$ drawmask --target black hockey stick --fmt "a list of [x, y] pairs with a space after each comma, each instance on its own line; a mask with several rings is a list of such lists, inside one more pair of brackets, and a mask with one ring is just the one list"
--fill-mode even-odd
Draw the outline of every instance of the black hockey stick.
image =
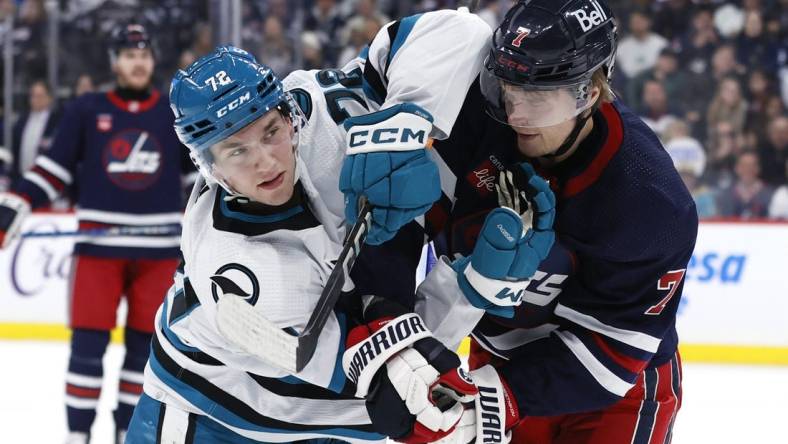
[[307, 364], [314, 354], [320, 334], [340, 295], [352, 267], [362, 248], [371, 223], [372, 213], [371, 206], [364, 199], [357, 221], [345, 239], [342, 250], [304, 330], [298, 335], [289, 334], [274, 324], [242, 298], [232, 297], [222, 297], [217, 303], [217, 324], [221, 333], [228, 339], [237, 344], [246, 351], [292, 374], [300, 372]]

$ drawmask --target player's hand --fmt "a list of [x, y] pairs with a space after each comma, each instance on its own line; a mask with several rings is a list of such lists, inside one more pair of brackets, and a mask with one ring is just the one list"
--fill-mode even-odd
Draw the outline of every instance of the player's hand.
[[495, 186], [500, 207], [507, 207], [520, 214], [526, 230], [534, 229], [535, 236], [540, 237], [540, 232], [552, 230], [555, 217], [555, 197], [547, 182], [536, 173], [531, 164], [523, 162], [500, 172]]
[[[372, 322], [352, 329], [348, 335], [347, 349], [343, 357], [343, 366], [349, 380], [356, 385], [356, 396], [365, 398], [368, 413], [376, 431], [398, 441], [409, 443], [424, 443], [437, 440], [451, 432], [462, 416], [463, 403], [471, 402], [477, 393], [476, 387], [466, 373], [462, 371], [459, 357], [436, 340], [426, 328], [418, 314], [404, 312], [398, 307], [391, 311], [389, 301], [366, 303], [365, 316], [375, 318]], [[390, 315], [380, 317], [384, 312]]]
[[503, 206], [492, 211], [487, 216], [471, 255], [457, 260], [451, 266], [457, 273], [458, 284], [471, 304], [495, 315], [510, 318], [514, 316], [514, 308], [522, 303], [522, 296], [540, 262], [546, 257], [553, 245], [555, 236], [552, 227], [555, 216], [555, 198], [547, 183], [533, 171], [529, 164], [524, 163], [502, 173], [498, 185], [500, 202]]
[[386, 364], [385, 368], [378, 372], [366, 400], [367, 411], [376, 430], [397, 441], [410, 444], [432, 442], [451, 433], [460, 421], [464, 410], [463, 405], [472, 402], [478, 391], [470, 378], [461, 367], [459, 358], [434, 338], [421, 339], [413, 346], [392, 357]]
[[15, 239], [19, 236], [23, 219], [30, 213], [31, 206], [29, 202], [20, 196], [12, 193], [0, 193], [0, 249], [7, 247]]
[[467, 404], [460, 421], [450, 434], [435, 442], [441, 444], [463, 444], [495, 442], [505, 444], [509, 443], [511, 439], [511, 429], [515, 427], [520, 419], [519, 409], [512, 392], [493, 366], [487, 365], [471, 372], [472, 377], [480, 390], [472, 403]]
[[432, 116], [417, 105], [405, 103], [373, 113], [346, 119], [344, 124], [348, 142], [347, 155], [341, 171], [339, 185], [345, 196], [345, 216], [348, 223], [354, 223], [358, 213], [358, 199], [363, 194], [373, 207], [373, 223], [365, 242], [374, 245], [380, 244], [392, 238], [401, 227], [426, 212], [439, 197], [441, 192], [438, 168], [425, 149], [432, 127]]

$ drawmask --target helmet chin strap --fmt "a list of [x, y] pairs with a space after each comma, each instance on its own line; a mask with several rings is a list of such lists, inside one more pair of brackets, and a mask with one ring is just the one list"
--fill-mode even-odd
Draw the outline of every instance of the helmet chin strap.
[[576, 119], [575, 124], [571, 132], [557, 150], [551, 153], [539, 157], [552, 160], [565, 154], [575, 143], [581, 131], [590, 117], [592, 116], [596, 108], [597, 107], [592, 107], [590, 111], [581, 116]]

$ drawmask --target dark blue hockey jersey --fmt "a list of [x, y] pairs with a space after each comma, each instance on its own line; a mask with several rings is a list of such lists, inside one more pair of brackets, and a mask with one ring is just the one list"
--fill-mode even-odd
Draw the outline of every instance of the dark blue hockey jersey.
[[[499, 369], [514, 391], [521, 411], [528, 415], [553, 415], [601, 408], [615, 402], [631, 388], [642, 371], [667, 362], [675, 355], [678, 339], [674, 325], [686, 267], [694, 248], [698, 221], [693, 200], [654, 133], [633, 113], [618, 103], [602, 105], [594, 116], [594, 130], [568, 159], [549, 169], [535, 167], [549, 181], [557, 197], [556, 244], [533, 278], [512, 320], [486, 315], [472, 334], [485, 349], [505, 359]], [[427, 216], [427, 228], [445, 233], [444, 254], [469, 254], [487, 211], [497, 205], [492, 181], [501, 167], [521, 160], [512, 131], [482, 116], [481, 106], [466, 107], [450, 138], [435, 145], [444, 163], [457, 177], [454, 197], [447, 196]], [[453, 209], [446, 205], [454, 199]]]
[[[535, 274], [513, 319], [485, 315], [472, 334], [482, 346], [500, 358], [500, 370], [515, 393], [521, 412], [527, 415], [552, 415], [599, 409], [615, 402], [632, 387], [641, 372], [669, 361], [678, 349], [675, 322], [685, 270], [693, 250], [697, 231], [697, 217], [694, 203], [663, 147], [650, 129], [626, 108], [617, 103], [603, 105], [594, 115], [594, 129], [571, 157], [550, 169], [536, 168], [551, 183], [557, 198], [556, 243]], [[514, 131], [486, 116], [478, 85], [471, 88], [449, 139], [435, 142], [444, 195], [425, 216], [424, 229], [435, 240], [437, 252], [453, 257], [470, 254], [487, 212], [498, 206], [494, 183], [501, 168], [527, 160], [518, 153]], [[353, 280], [362, 291], [373, 291], [406, 303], [414, 284], [410, 279], [391, 279], [393, 275], [407, 276], [415, 266], [421, 232], [415, 222], [405, 227], [392, 242], [364, 250]], [[388, 283], [387, 289], [375, 284], [382, 279]]]
[[[179, 224], [182, 216], [182, 175], [193, 169], [185, 147], [179, 142], [173, 129], [174, 117], [164, 96], [154, 89], [147, 99], [140, 101], [123, 99], [114, 92], [85, 94], [68, 104], [58, 127], [51, 149], [45, 154], [37, 157], [33, 168], [13, 187], [13, 191], [28, 198], [35, 209], [53, 199], [68, 185], [74, 190], [77, 216], [81, 229], [117, 226]], [[75, 248], [76, 253], [108, 257], [137, 258], [166, 258], [178, 256], [179, 236], [115, 236], [87, 238], [78, 242]]]

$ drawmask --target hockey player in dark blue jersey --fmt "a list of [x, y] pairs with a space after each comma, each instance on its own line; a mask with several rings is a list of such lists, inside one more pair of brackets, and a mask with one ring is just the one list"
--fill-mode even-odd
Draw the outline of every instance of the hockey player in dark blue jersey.
[[[0, 195], [0, 243], [7, 245], [18, 233], [23, 218], [31, 208], [39, 207], [54, 199], [66, 186], [75, 185], [79, 229], [105, 228], [134, 225], [173, 225], [177, 231], [182, 215], [182, 179], [193, 171], [193, 166], [172, 128], [173, 118], [167, 99], [150, 86], [155, 61], [150, 39], [144, 28], [136, 23], [118, 28], [113, 34], [110, 55], [113, 70], [117, 76], [117, 87], [110, 92], [86, 94], [68, 104], [50, 150], [36, 158], [34, 167], [13, 185], [12, 192]], [[142, 390], [142, 374], [148, 353], [155, 311], [165, 294], [177, 265], [179, 237], [171, 231], [167, 236], [122, 236], [81, 238], [75, 247], [70, 298], [69, 324], [73, 330], [65, 396], [70, 434], [67, 442], [87, 442], [96, 411], [103, 379], [102, 357], [109, 341], [110, 331], [115, 325], [117, 306], [124, 295], [129, 306], [125, 332], [126, 355], [120, 375], [118, 403], [114, 418], [121, 439]]]
[[[417, 309], [438, 338], [455, 345], [468, 333], [472, 335], [470, 363], [480, 394], [473, 410], [466, 410], [465, 425], [446, 441], [464, 442], [490, 440], [524, 443], [658, 443], [669, 441], [681, 398], [681, 375], [675, 323], [685, 272], [698, 233], [695, 204], [654, 133], [613, 96], [608, 83], [613, 67], [617, 38], [616, 21], [602, 0], [533, 0], [516, 2], [493, 37], [493, 44], [476, 85], [471, 88], [449, 139], [434, 144], [444, 194], [425, 215], [424, 227], [444, 255], [418, 290]], [[490, 210], [502, 204], [519, 210], [526, 224], [531, 220], [528, 207], [517, 201], [537, 198], [532, 190], [523, 195], [533, 169], [549, 181], [556, 198], [555, 243], [530, 280], [511, 280], [511, 252], [497, 251], [489, 246], [502, 240], [485, 220]], [[395, 258], [403, 243], [418, 238], [414, 222], [404, 227], [390, 245], [386, 273], [402, 261]], [[374, 260], [364, 261], [371, 282], [375, 279]], [[406, 294], [408, 288], [398, 288], [391, 293]]]

